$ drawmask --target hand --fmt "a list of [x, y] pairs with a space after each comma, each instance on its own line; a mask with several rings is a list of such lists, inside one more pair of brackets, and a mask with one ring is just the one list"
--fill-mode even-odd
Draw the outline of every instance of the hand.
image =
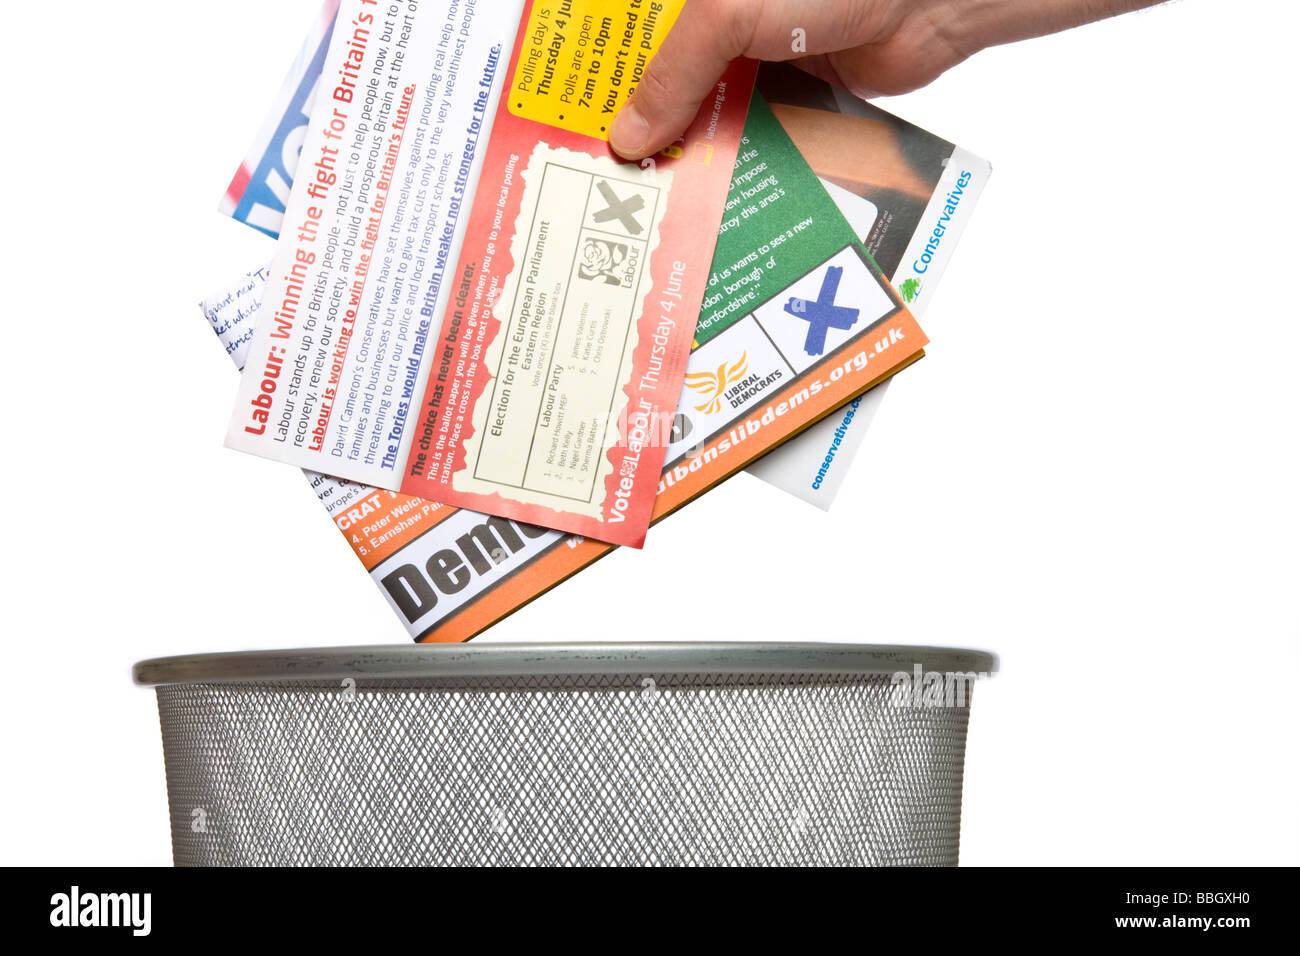
[[766, 60], [795, 60], [801, 67], [864, 98], [908, 92], [925, 85], [982, 48], [1060, 30], [1157, 2], [1153, 0], [688, 0], [662, 46], [648, 66], [635, 92], [611, 125], [610, 144], [624, 158], [639, 159], [673, 142], [687, 127], [729, 63], [739, 55]]

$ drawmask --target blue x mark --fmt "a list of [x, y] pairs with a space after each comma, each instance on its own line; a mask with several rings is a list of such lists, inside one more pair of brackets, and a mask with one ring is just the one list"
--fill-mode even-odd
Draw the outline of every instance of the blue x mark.
[[824, 352], [827, 331], [832, 328], [846, 330], [852, 328], [859, 316], [859, 310], [835, 305], [835, 299], [843, 271], [842, 267], [832, 266], [827, 269], [817, 300], [810, 300], [792, 296], [784, 306], [784, 311], [808, 322], [809, 326], [804, 345], [805, 352], [810, 355], [819, 355]]

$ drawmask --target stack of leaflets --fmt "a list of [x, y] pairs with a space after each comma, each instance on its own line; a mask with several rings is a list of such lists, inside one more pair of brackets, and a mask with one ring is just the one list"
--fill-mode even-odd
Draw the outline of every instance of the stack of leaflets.
[[681, 2], [645, 8], [635, 0], [575, 0], [555, 8], [514, 1], [487, 12], [468, 0], [392, 15], [367, 0], [327, 0], [255, 144], [223, 199], [222, 211], [278, 239], [272, 261], [202, 301], [202, 310], [243, 376], [227, 443], [304, 468], [324, 507], [416, 641], [465, 641], [621, 544], [641, 547], [646, 528], [743, 468], [820, 506], [828, 505], [891, 376], [920, 358], [927, 340], [913, 316], [930, 297], [989, 171], [986, 162], [788, 66], [736, 61], [680, 141], [641, 164], [618, 162], [605, 143], [606, 128], [674, 19]]

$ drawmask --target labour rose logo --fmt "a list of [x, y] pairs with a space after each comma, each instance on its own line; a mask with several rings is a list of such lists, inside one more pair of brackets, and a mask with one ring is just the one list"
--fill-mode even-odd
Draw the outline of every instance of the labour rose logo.
[[622, 279], [616, 270], [628, 259], [628, 247], [624, 244], [589, 238], [584, 242], [578, 269], [578, 273], [581, 278], [591, 281], [601, 281], [613, 285], [622, 285]]

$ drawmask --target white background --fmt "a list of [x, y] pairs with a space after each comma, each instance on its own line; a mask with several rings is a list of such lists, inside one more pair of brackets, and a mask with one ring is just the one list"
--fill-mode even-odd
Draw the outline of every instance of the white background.
[[[968, 753], [962, 854], [964, 863], [1206, 864], [1299, 862], [1296, 677], [1300, 663], [1300, 490], [1295, 118], [1297, 7], [1287, 0], [1225, 3], [1191, 0], [1052, 38], [984, 52], [923, 91], [882, 104], [992, 160], [996, 170], [928, 313], [929, 357], [899, 378], [829, 516], [743, 474], [651, 532], [646, 550], [609, 557], [492, 630], [482, 640], [699, 638], [937, 643], [986, 647], [1001, 654], [1002, 673], [977, 691]], [[4, 582], [0, 861], [72, 864], [164, 863], [170, 860], [164, 780], [154, 696], [129, 682], [133, 660], [173, 653], [405, 640], [400, 626], [295, 470], [222, 449], [236, 378], [195, 306], [199, 298], [270, 255], [270, 240], [219, 216], [214, 207], [314, 16], [315, 1], [216, 4], [100, 3], [23, 4], [8, 12], [3, 231]], [[600, 622], [630, 610], [628, 629], [609, 633]]]

